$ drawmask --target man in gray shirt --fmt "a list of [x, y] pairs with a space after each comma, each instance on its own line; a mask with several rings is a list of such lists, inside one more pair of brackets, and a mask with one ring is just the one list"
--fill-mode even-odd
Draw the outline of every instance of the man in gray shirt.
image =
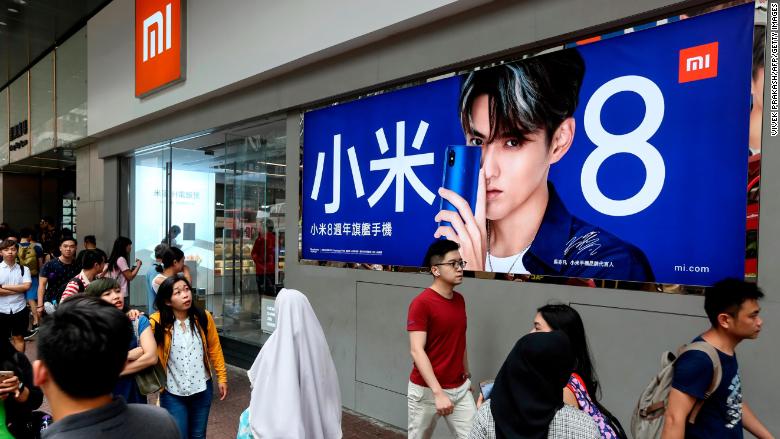
[[55, 422], [43, 432], [43, 439], [98, 438], [119, 438], [136, 439], [151, 434], [158, 439], [178, 439], [180, 435], [174, 420], [165, 410], [158, 407], [139, 404], [128, 404], [120, 397], [113, 397], [112, 393], [127, 359], [128, 348], [133, 337], [131, 324], [126, 316], [112, 305], [97, 298], [77, 296], [62, 303], [54, 314], [43, 320], [38, 337], [38, 359], [33, 363], [34, 383], [41, 388], [50, 404]]

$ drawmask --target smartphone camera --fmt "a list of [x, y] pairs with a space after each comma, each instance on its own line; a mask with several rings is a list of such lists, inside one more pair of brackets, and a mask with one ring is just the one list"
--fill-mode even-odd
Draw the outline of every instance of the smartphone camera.
[[454, 166], [455, 162], [455, 151], [451, 150], [450, 150], [448, 154], [447, 163], [450, 167]]

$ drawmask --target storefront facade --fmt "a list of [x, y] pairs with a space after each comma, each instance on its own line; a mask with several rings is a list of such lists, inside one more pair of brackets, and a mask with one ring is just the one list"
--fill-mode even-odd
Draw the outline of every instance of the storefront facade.
[[[123, 233], [134, 241], [134, 253], [148, 268], [151, 250], [177, 227], [176, 238], [196, 275], [199, 296], [218, 318], [223, 338], [258, 347], [270, 330], [267, 304], [273, 303], [268, 285], [299, 289], [307, 294], [324, 328], [340, 378], [344, 406], [404, 428], [406, 420], [406, 385], [411, 365], [404, 323], [409, 301], [430, 282], [429, 275], [412, 272], [360, 270], [300, 262], [301, 153], [305, 136], [301, 115], [308, 110], [461, 71], [528, 51], [536, 51], [679, 14], [705, 2], [602, 2], [550, 1], [512, 2], [424, 1], [366, 5], [352, 1], [333, 9], [315, 2], [290, 2], [267, 9], [260, 4], [241, 4], [229, 9], [218, 3], [192, 0], [186, 4], [186, 56], [184, 80], [139, 99], [134, 94], [134, 0], [115, 0], [88, 22], [88, 134], [97, 140], [88, 148], [99, 156], [100, 164], [78, 167], [77, 173], [101, 171], [101, 204], [95, 215], [101, 218], [106, 243]], [[516, 338], [529, 331], [536, 308], [553, 300], [568, 303], [578, 309], [584, 319], [603, 390], [603, 402], [627, 425], [636, 399], [656, 369], [661, 352], [680, 345], [708, 327], [699, 296], [536, 283], [503, 282], [476, 278], [466, 279], [460, 290], [467, 300], [469, 357], [473, 375], [480, 379], [493, 377]], [[780, 276], [770, 266], [780, 248], [774, 230], [780, 227], [780, 197], [773, 192], [780, 183], [780, 156], [772, 148], [777, 141], [764, 130], [760, 249], [758, 282], [768, 296], [762, 305], [766, 323], [760, 339], [740, 346], [745, 399], [771, 429], [780, 428], [770, 416], [777, 398], [770, 366], [779, 358], [770, 341], [780, 334], [772, 322], [780, 317], [780, 306], [774, 293], [780, 286]], [[259, 240], [261, 249], [262, 283], [250, 254]], [[144, 304], [143, 284], [134, 282], [131, 303]]]

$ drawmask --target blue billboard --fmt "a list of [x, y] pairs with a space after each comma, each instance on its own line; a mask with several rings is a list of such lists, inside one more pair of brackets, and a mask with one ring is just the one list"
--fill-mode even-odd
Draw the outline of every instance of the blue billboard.
[[467, 270], [709, 286], [721, 278], [744, 276], [747, 171], [753, 19], [753, 5], [744, 5], [592, 43], [311, 111], [304, 114], [302, 202], [302, 259], [410, 266], [421, 266], [427, 248], [434, 239], [448, 238], [459, 242]]

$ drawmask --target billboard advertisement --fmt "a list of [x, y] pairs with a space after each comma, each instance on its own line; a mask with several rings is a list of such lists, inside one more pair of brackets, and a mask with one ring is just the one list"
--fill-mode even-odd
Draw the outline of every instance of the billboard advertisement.
[[754, 6], [744, 5], [572, 48], [523, 59], [307, 112], [304, 116], [302, 200], [302, 259], [410, 266], [420, 266], [428, 246], [436, 239], [447, 238], [459, 242], [467, 270], [707, 286], [725, 277], [744, 277], [745, 259], [748, 149]]

